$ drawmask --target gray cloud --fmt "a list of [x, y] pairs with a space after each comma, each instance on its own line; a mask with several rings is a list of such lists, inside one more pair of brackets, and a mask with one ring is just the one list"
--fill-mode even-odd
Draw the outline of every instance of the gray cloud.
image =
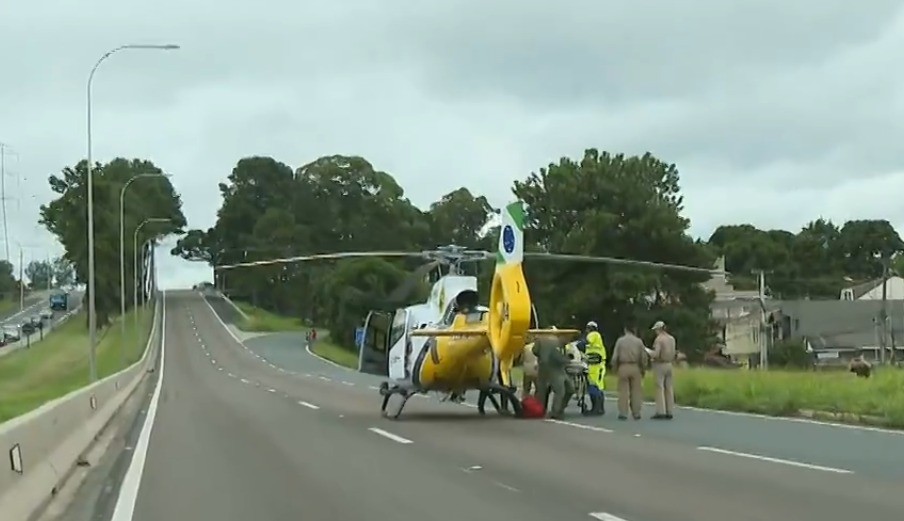
[[[897, 58], [904, 45], [904, 23], [898, 1], [774, 0], [740, 3], [705, 0], [676, 0], [655, 4], [582, 0], [564, 3], [499, 1], [478, 3], [455, 0], [399, 4], [359, 0], [307, 3], [279, 0], [256, 4], [233, 0], [161, 1], [139, 5], [112, 1], [55, 0], [32, 4], [17, 0], [0, 12], [0, 48], [6, 49], [0, 70], [0, 140], [12, 144], [20, 155], [9, 167], [20, 175], [21, 188], [11, 176], [10, 226], [14, 240], [36, 243], [34, 256], [59, 250], [47, 233], [35, 229], [38, 203], [51, 199], [45, 178], [85, 155], [85, 81], [92, 63], [107, 49], [125, 43], [180, 43], [180, 52], [128, 52], [111, 58], [98, 73], [95, 85], [94, 156], [103, 161], [117, 155], [148, 157], [173, 173], [192, 226], [211, 226], [219, 203], [217, 186], [243, 154], [270, 154], [294, 167], [327, 153], [360, 154], [396, 176], [411, 197], [422, 206], [463, 183], [498, 204], [508, 199], [510, 182], [564, 155], [577, 156], [588, 146], [637, 154], [649, 150], [680, 167], [693, 233], [707, 236], [718, 223], [741, 222], [794, 229], [819, 215], [836, 219], [879, 217], [904, 227], [904, 160], [899, 144], [904, 136], [904, 77]], [[169, 287], [209, 277], [209, 269], [160, 256]]]

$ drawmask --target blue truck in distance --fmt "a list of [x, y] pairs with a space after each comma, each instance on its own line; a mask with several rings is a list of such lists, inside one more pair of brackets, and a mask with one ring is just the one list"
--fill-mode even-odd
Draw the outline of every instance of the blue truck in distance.
[[66, 311], [68, 307], [68, 293], [55, 293], [50, 295], [50, 309], [54, 311]]

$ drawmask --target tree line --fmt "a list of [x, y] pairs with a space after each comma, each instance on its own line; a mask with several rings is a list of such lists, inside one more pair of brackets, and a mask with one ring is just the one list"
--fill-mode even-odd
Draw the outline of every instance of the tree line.
[[[106, 325], [119, 311], [120, 282], [119, 278], [120, 256], [120, 196], [124, 194], [123, 215], [127, 307], [131, 307], [134, 274], [132, 266], [134, 232], [148, 218], [167, 219], [169, 221], [145, 223], [140, 229], [138, 237], [139, 255], [147, 255], [153, 244], [165, 235], [182, 233], [186, 223], [182, 210], [181, 198], [161, 169], [149, 160], [117, 158], [107, 163], [96, 163], [92, 168], [95, 249], [95, 301], [98, 325]], [[40, 223], [59, 240], [66, 252], [58, 263], [71, 266], [73, 279], [79, 283], [88, 283], [87, 222], [87, 162], [83, 160], [73, 166], [64, 168], [60, 173], [49, 176], [50, 188], [58, 197], [40, 208]], [[34, 263], [30, 268], [37, 277], [46, 276], [46, 268]]]
[[[324, 156], [296, 169], [267, 156], [242, 158], [219, 188], [223, 199], [213, 228], [189, 230], [172, 252], [186, 259], [205, 262], [213, 266], [307, 254], [346, 251], [425, 250], [452, 243], [470, 248], [495, 250], [496, 232], [486, 226], [493, 210], [487, 199], [462, 187], [447, 194], [423, 210], [414, 205], [394, 178], [359, 156]], [[563, 158], [514, 183], [511, 197], [523, 200], [527, 207], [526, 238], [528, 249], [631, 258], [712, 267], [715, 257], [707, 245], [688, 236], [689, 221], [684, 215], [677, 168], [648, 154], [634, 158], [590, 149], [578, 160]], [[582, 325], [591, 319], [600, 322], [611, 344], [628, 316], [643, 323], [666, 319], [689, 352], [703, 352], [714, 340], [708, 294], [700, 287], [707, 275], [645, 268], [546, 261], [525, 266], [533, 297], [543, 324]], [[356, 260], [260, 266], [223, 271], [225, 287], [233, 297], [328, 328], [337, 342], [352, 347], [354, 334], [369, 309], [385, 305], [387, 296], [400, 286], [419, 262], [371, 258]], [[493, 265], [475, 266], [486, 293]]]
[[790, 299], [838, 299], [842, 288], [887, 275], [904, 274], [904, 242], [888, 220], [851, 220], [839, 225], [822, 217], [808, 223], [796, 233], [783, 230], [760, 230], [749, 224], [719, 226], [710, 237], [708, 243], [713, 250], [725, 256], [726, 270], [732, 273], [732, 281], [737, 289], [756, 289], [756, 274], [760, 269], [766, 273], [767, 291], [773, 298]]

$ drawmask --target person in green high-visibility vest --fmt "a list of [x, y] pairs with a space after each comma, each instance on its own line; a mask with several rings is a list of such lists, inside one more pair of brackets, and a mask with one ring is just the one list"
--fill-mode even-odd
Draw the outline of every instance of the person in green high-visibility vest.
[[594, 321], [589, 321], [586, 327], [586, 338], [585, 359], [588, 365], [588, 391], [591, 401], [591, 407], [587, 414], [597, 416], [605, 414], [605, 397], [604, 393], [605, 387], [606, 364], [607, 356], [605, 346], [601, 335], [598, 330], [598, 324]]

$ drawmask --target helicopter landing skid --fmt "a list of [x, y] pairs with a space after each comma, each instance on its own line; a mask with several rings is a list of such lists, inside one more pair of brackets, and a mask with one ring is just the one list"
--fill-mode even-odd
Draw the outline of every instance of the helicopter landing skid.
[[[413, 386], [409, 386], [397, 384], [390, 386], [388, 382], [381, 382], [379, 389], [379, 393], [383, 398], [381, 408], [381, 414], [390, 419], [398, 419], [408, 400], [417, 393]], [[391, 399], [394, 395], [398, 395], [401, 401], [395, 400], [391, 411], [387, 411]]]
[[478, 411], [481, 415], [485, 415], [485, 400], [488, 399], [492, 402], [495, 408], [500, 415], [512, 415], [517, 418], [523, 417], [523, 410], [522, 405], [516, 394], [514, 387], [509, 387], [499, 384], [493, 383], [481, 391], [478, 406]]

